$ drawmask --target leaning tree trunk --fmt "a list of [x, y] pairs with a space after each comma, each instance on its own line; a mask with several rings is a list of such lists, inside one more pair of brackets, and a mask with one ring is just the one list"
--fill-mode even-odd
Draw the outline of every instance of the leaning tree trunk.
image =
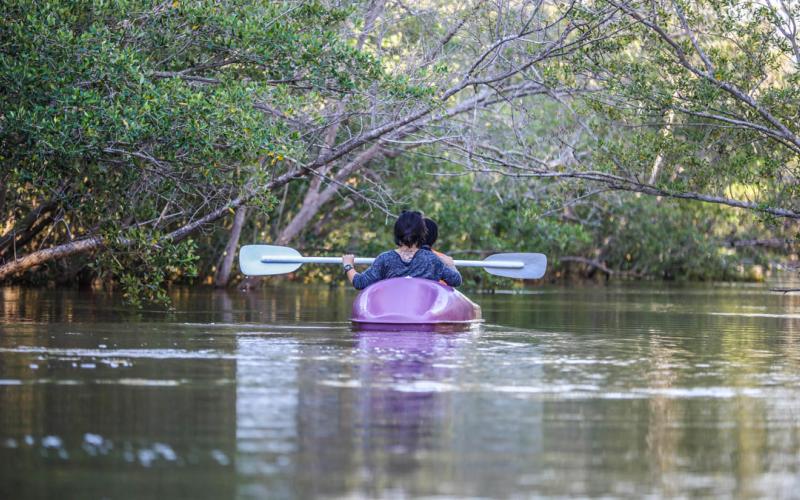
[[378, 142], [359, 154], [350, 162], [342, 167], [334, 174], [332, 182], [326, 186], [322, 185], [319, 177], [314, 178], [310, 185], [299, 211], [281, 231], [276, 241], [280, 245], [286, 245], [300, 234], [319, 212], [323, 206], [331, 200], [338, 192], [343, 182], [351, 175], [355, 173], [362, 167], [382, 152], [382, 140]]
[[215, 287], [220, 288], [225, 288], [230, 280], [230, 276], [240, 237], [242, 228], [246, 219], [247, 206], [239, 206], [235, 212], [233, 224], [230, 233], [229, 239], [224, 252], [221, 264], [218, 269], [215, 278]]
[[[78, 254], [90, 253], [101, 249], [104, 245], [103, 237], [95, 236], [89, 236], [82, 239], [75, 240], [48, 248], [32, 252], [16, 260], [0, 265], [0, 282], [36, 266], [55, 260]], [[294, 169], [269, 182], [259, 190], [251, 190], [201, 217], [185, 224], [162, 237], [165, 241], [180, 242], [205, 225], [216, 221], [228, 214], [231, 209], [236, 209], [247, 202], [259, 192], [271, 190], [304, 175], [303, 171], [299, 169]], [[131, 241], [123, 238], [117, 241], [118, 245], [129, 245]]]
[[[372, 160], [381, 155], [387, 154], [384, 148], [386, 140], [381, 138], [333, 173], [329, 175], [334, 169], [330, 164], [322, 174], [333, 180], [323, 187], [321, 174], [314, 177], [310, 183], [300, 209], [284, 228], [280, 232], [276, 240], [278, 245], [285, 245], [297, 237], [314, 218], [326, 203], [330, 201], [338, 192], [348, 177], [354, 174]], [[421, 129], [427, 124], [442, 121], [471, 110], [477, 105], [485, 102], [492, 95], [487, 90], [473, 97], [456, 105], [439, 115], [417, 122], [408, 121], [396, 127], [391, 135], [392, 139], [399, 139], [407, 136]], [[412, 148], [424, 143], [420, 142], [407, 147]], [[524, 88], [517, 88], [516, 92], [522, 92]]]
[[[305, 228], [322, 207], [338, 190], [338, 185], [330, 193], [330, 188], [323, 190], [322, 179], [333, 168], [333, 164], [328, 164], [311, 180], [300, 210], [280, 232], [276, 240], [277, 245], [285, 245], [299, 235], [301, 231]], [[364, 18], [364, 27], [356, 42], [356, 50], [362, 50], [364, 43], [371, 32], [378, 17], [383, 10], [386, 0], [371, 0], [367, 7]], [[326, 131], [322, 146], [318, 154], [318, 160], [328, 154], [335, 142], [336, 136], [342, 124], [342, 120], [337, 119]], [[337, 115], [344, 115], [346, 101], [340, 101], [337, 105]], [[372, 152], [370, 158], [379, 150], [373, 148], [367, 149]], [[362, 160], [361, 164], [367, 162]]]
[[[286, 245], [300, 233], [318, 211], [324, 201], [320, 200], [319, 182], [312, 182], [309, 186], [308, 190], [305, 195], [300, 210], [280, 232], [276, 240], [276, 244], [281, 245]], [[313, 180], [318, 180], [318, 177]]]

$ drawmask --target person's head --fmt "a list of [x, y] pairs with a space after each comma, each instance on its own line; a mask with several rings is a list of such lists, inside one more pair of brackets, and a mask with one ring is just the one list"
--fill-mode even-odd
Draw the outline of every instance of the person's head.
[[394, 228], [394, 237], [396, 245], [415, 246], [420, 247], [425, 244], [426, 238], [426, 227], [421, 213], [417, 211], [403, 211], [395, 223]]
[[438, 226], [431, 218], [424, 218], [424, 223], [426, 227], [426, 236], [425, 240], [424, 245], [431, 247], [435, 244], [438, 238]]

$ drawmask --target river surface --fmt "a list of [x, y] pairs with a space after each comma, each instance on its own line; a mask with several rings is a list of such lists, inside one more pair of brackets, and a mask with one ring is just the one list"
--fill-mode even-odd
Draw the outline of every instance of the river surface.
[[356, 333], [347, 322], [353, 291], [319, 286], [276, 285], [251, 293], [180, 289], [174, 292], [175, 311], [131, 310], [116, 296], [87, 292], [0, 288], [0, 498], [186, 498], [565, 497], [800, 497], [800, 296], [770, 293], [765, 285], [672, 286], [653, 284], [603, 287], [533, 289], [524, 294], [468, 294], [483, 307], [486, 323], [465, 333]]

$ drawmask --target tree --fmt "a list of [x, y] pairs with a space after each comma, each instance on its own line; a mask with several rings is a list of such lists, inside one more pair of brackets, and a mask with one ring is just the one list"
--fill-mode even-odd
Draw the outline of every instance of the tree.
[[[367, 16], [367, 24], [374, 33], [370, 40], [361, 35], [357, 41], [386, 61], [401, 60], [394, 71], [401, 72], [402, 78], [435, 90], [433, 99], [420, 113], [357, 154], [328, 165], [309, 184], [300, 205], [278, 235], [277, 244], [286, 244], [299, 236], [327, 204], [343, 190], [348, 180], [364, 183], [368, 176], [363, 173], [368, 165], [422, 146], [456, 140], [463, 141], [472, 138], [477, 117], [494, 115], [501, 106], [524, 106], [531, 96], [543, 95], [564, 96], [573, 90], [560, 84], [552, 85], [530, 74], [546, 72], [562, 58], [584, 46], [589, 46], [604, 28], [606, 21], [602, 16], [574, 22], [576, 4], [538, 0], [519, 2], [487, 2], [479, 0], [455, 5], [450, 2], [432, 2], [412, 10], [401, 3], [382, 11], [383, 17]], [[326, 137], [325, 145], [335, 144], [337, 132], [347, 138], [358, 134], [365, 123], [349, 119], [354, 116], [402, 116], [421, 103], [385, 98], [371, 88], [368, 110], [360, 110], [345, 102], [337, 111], [340, 117], [332, 134]], [[359, 195], [359, 191], [351, 189], [351, 194]], [[342, 109], [351, 110], [349, 117]]]
[[[93, 252], [102, 258], [101, 265], [130, 284], [139, 283], [137, 292], [158, 291], [166, 276], [164, 268], [191, 267], [191, 245], [184, 241], [194, 231], [247, 203], [270, 207], [270, 190], [305, 174], [301, 160], [308, 142], [295, 127], [300, 120], [319, 124], [324, 119], [312, 111], [332, 95], [356, 94], [367, 86], [384, 86], [401, 95], [410, 87], [387, 76], [374, 58], [349, 46], [337, 33], [350, 11], [313, 2], [293, 3], [250, 1], [196, 3], [116, 1], [108, 2], [26, 1], [5, 2], [0, 10], [5, 22], [0, 29], [0, 156], [2, 163], [0, 210], [6, 226], [0, 240], [0, 280], [55, 259]], [[360, 145], [352, 143], [329, 154], [334, 157]], [[163, 260], [167, 254], [181, 258]]]
[[[0, 162], [0, 212], [6, 222], [0, 237], [0, 280], [68, 257], [72, 270], [94, 264], [96, 273], [111, 273], [136, 295], [154, 295], [171, 275], [193, 270], [195, 250], [188, 237], [235, 212], [234, 229], [245, 224], [245, 214], [265, 213], [276, 203], [271, 190], [292, 183], [281, 209], [287, 221], [277, 238], [285, 243], [331, 219], [330, 204], [346, 195], [391, 213], [397, 205], [385, 196], [388, 179], [405, 178], [406, 164], [392, 159], [421, 157], [437, 164], [424, 175], [464, 176], [478, 193], [485, 185], [508, 190], [516, 203], [584, 200], [618, 190], [748, 208], [767, 217], [800, 218], [796, 204], [798, 167], [796, 6], [714, 0], [646, 2], [621, 0], [556, 2], [551, 0], [428, 2], [424, 6], [374, 0], [347, 3], [237, 1], [184, 3], [15, 1], [0, 6], [6, 22], [0, 29]], [[235, 230], [227, 238], [231, 253], [238, 240]], [[484, 201], [497, 194], [486, 189]]]
[[573, 93], [570, 99], [555, 99], [562, 106], [561, 134], [534, 138], [544, 122], [542, 115], [519, 112], [520, 120], [497, 120], [477, 133], [478, 139], [468, 146], [457, 140], [449, 143], [453, 160], [471, 171], [512, 176], [519, 179], [584, 181], [616, 190], [726, 205], [760, 213], [765, 217], [800, 219], [797, 197], [800, 186], [800, 133], [796, 115], [800, 98], [800, 61], [796, 27], [800, 17], [800, 7], [791, 3], [714, 0], [648, 2], [613, 0], [583, 4], [576, 12], [583, 17], [608, 16], [607, 6], [614, 9], [604, 38], [564, 58], [563, 66], [544, 76], [548, 81], [567, 82], [585, 90], [580, 95]]

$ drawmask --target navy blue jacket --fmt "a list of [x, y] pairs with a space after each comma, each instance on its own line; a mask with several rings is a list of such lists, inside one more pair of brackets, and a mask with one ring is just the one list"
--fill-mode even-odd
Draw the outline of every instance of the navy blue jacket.
[[391, 278], [408, 276], [433, 280], [444, 280], [448, 285], [456, 287], [462, 283], [461, 275], [457, 270], [449, 268], [426, 246], [417, 251], [412, 259], [408, 262], [404, 262], [398, 253], [393, 250], [381, 253], [367, 270], [354, 276], [353, 284], [356, 289], [360, 290], [378, 281]]

